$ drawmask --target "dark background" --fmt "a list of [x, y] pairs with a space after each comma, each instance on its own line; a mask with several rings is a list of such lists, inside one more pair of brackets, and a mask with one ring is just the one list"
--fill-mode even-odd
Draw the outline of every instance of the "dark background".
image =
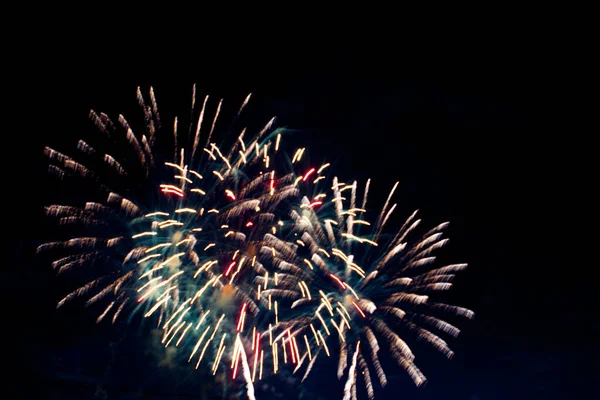
[[[16, 110], [16, 128], [5, 133], [8, 182], [4, 192], [9, 254], [15, 259], [6, 265], [1, 289], [7, 297], [4, 326], [11, 339], [3, 344], [16, 356], [7, 366], [16, 374], [12, 395], [34, 398], [92, 398], [100, 387], [109, 399], [200, 398], [193, 378], [182, 378], [151, 362], [135, 342], [110, 328], [96, 328], [92, 319], [77, 311], [57, 312], [54, 304], [65, 292], [47, 264], [31, 254], [48, 230], [39, 210], [50, 189], [44, 171], [43, 146], [49, 143], [74, 146], [80, 134], [95, 129], [87, 117], [89, 109], [140, 117], [135, 98], [135, 87], [154, 85], [163, 115], [188, 113], [192, 83], [198, 84], [198, 92], [238, 105], [248, 92], [253, 92], [257, 115], [276, 114], [279, 124], [304, 130], [300, 134], [313, 153], [332, 156], [341, 175], [374, 178], [372, 206], [399, 180], [397, 215], [405, 217], [418, 207], [427, 227], [449, 219], [451, 241], [443, 256], [454, 262], [469, 262], [470, 268], [458, 278], [450, 300], [476, 311], [476, 319], [460, 323], [461, 335], [450, 343], [457, 355], [450, 361], [424, 348], [416, 356], [430, 382], [417, 390], [396, 370], [387, 389], [376, 391], [376, 398], [455, 399], [568, 399], [593, 397], [592, 380], [598, 373], [592, 362], [597, 347], [598, 323], [592, 297], [592, 278], [586, 278], [592, 265], [581, 265], [559, 256], [567, 249], [576, 254], [580, 233], [564, 227], [578, 210], [565, 210], [575, 185], [569, 169], [578, 159], [576, 134], [565, 126], [571, 108], [566, 73], [559, 68], [561, 56], [554, 51], [555, 38], [537, 30], [485, 24], [461, 29], [451, 24], [434, 32], [424, 26], [407, 34], [392, 28], [385, 32], [341, 31], [327, 36], [305, 35], [273, 41], [281, 26], [262, 38], [247, 37], [240, 32], [232, 42], [214, 35], [195, 37], [193, 31], [171, 39], [147, 29], [124, 36], [107, 36], [107, 28], [86, 30], [54, 28], [39, 33], [36, 42], [18, 50], [19, 67], [4, 80], [16, 89], [11, 101]], [[341, 384], [332, 384], [336, 377], [324, 373], [309, 382], [311, 391], [329, 398], [341, 398]]]

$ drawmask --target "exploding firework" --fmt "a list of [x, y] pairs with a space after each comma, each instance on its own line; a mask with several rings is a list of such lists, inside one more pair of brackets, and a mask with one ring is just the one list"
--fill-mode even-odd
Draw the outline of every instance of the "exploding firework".
[[[373, 225], [365, 218], [369, 181], [361, 205], [357, 205], [357, 183], [345, 184], [328, 175], [330, 164], [307, 165], [306, 148], [285, 149], [282, 129], [275, 129], [273, 118], [253, 136], [241, 128], [229, 146], [217, 146], [212, 140], [222, 106], [222, 99], [209, 119], [208, 96], [198, 103], [194, 86], [187, 136], [178, 129], [178, 120], [166, 127], [160, 117], [152, 88], [147, 103], [138, 88], [138, 98], [145, 120], [143, 133], [136, 133], [122, 115], [115, 124], [106, 114], [89, 113], [102, 135], [98, 146], [80, 139], [76, 159], [49, 148], [44, 149], [51, 163], [49, 171], [62, 179], [72, 178], [89, 183], [98, 199], [78, 206], [50, 205], [45, 212], [77, 236], [39, 246], [38, 251], [56, 256], [52, 266], [61, 274], [94, 266], [92, 279], [63, 298], [57, 307], [77, 298], [86, 297], [86, 305], [101, 304], [103, 308], [96, 321], [115, 320], [127, 309], [157, 321], [163, 346], [188, 349], [185, 359], [196, 369], [203, 365], [213, 373], [228, 373], [233, 381], [243, 380], [248, 397], [254, 398], [253, 383], [290, 365], [294, 373], [306, 365], [305, 379], [321, 353], [339, 356], [338, 378], [343, 376], [352, 356], [343, 397], [356, 396], [356, 375], [360, 368], [370, 397], [374, 397], [368, 359], [383, 386], [387, 381], [378, 357], [379, 342], [388, 346], [393, 357], [419, 386], [426, 379], [413, 363], [414, 357], [399, 331], [412, 331], [447, 356], [453, 355], [444, 340], [426, 328], [430, 326], [454, 337], [459, 329], [432, 314], [438, 309], [472, 317], [472, 311], [430, 301], [427, 293], [449, 289], [454, 273], [467, 267], [463, 263], [429, 270], [434, 258], [431, 253], [448, 242], [440, 236], [444, 223], [412, 242], [409, 235], [419, 223], [414, 213], [395, 235], [388, 236], [383, 229], [396, 206], [388, 207], [396, 185]], [[170, 155], [159, 154], [157, 141], [170, 142]], [[123, 149], [117, 154], [103, 154], [98, 148]], [[235, 117], [235, 123], [251, 97], [247, 96]]]
[[415, 364], [412, 350], [403, 338], [405, 334], [424, 341], [450, 359], [454, 354], [445, 341], [431, 330], [456, 338], [460, 330], [438, 315], [448, 313], [471, 319], [475, 314], [467, 309], [433, 301], [431, 297], [435, 292], [449, 290], [456, 273], [465, 269], [467, 264], [456, 264], [434, 267], [434, 252], [449, 241], [441, 236], [448, 223], [442, 223], [420, 236], [411, 235], [421, 223], [415, 211], [393, 235], [385, 234], [385, 227], [396, 207], [390, 204], [398, 184], [394, 185], [383, 207], [373, 221], [368, 221], [367, 200], [370, 182], [366, 183], [360, 207], [357, 198], [357, 182], [343, 183], [334, 177], [325, 191], [311, 198], [303, 197], [300, 207], [291, 211], [292, 223], [283, 244], [294, 247], [293, 260], [272, 260], [277, 265], [291, 264], [304, 267], [298, 275], [302, 277], [296, 288], [298, 298], [289, 305], [295, 312], [292, 319], [285, 321], [292, 337], [302, 338], [307, 350], [299, 359], [296, 371], [307, 361], [303, 380], [309, 375], [319, 354], [333, 355], [337, 348], [338, 365], [337, 376], [342, 379], [348, 367], [344, 398], [356, 398], [356, 380], [359, 369], [363, 377], [368, 397], [374, 398], [374, 390], [371, 377], [374, 370], [381, 386], [386, 386], [387, 378], [379, 360], [380, 346], [385, 346], [391, 356], [419, 387], [427, 380]]
[[[104, 268], [94, 268], [97, 276], [60, 300], [58, 307], [77, 298], [87, 296], [86, 305], [106, 303], [97, 321], [109, 318], [114, 322], [127, 306], [149, 318], [156, 317], [163, 333], [161, 342], [166, 346], [190, 347], [188, 360], [198, 368], [203, 359], [215, 375], [219, 368], [229, 365], [233, 379], [240, 375], [240, 367], [251, 396], [251, 383], [263, 377], [263, 364], [270, 364], [278, 372], [278, 362], [265, 362], [264, 337], [266, 331], [271, 339], [279, 321], [279, 303], [276, 297], [285, 292], [285, 276], [261, 262], [273, 248], [268, 245], [289, 214], [289, 204], [298, 194], [296, 173], [307, 177], [316, 171], [307, 170], [302, 161], [305, 149], [294, 149], [291, 156], [281, 150], [282, 130], [272, 129], [274, 118], [246, 142], [244, 128], [226, 152], [210, 141], [222, 106], [220, 102], [211, 121], [205, 121], [208, 96], [197, 113], [194, 90], [191, 115], [197, 114], [196, 125], [189, 128], [193, 141], [190, 150], [178, 147], [177, 119], [172, 128], [173, 159], [162, 161], [154, 147], [162, 127], [153, 90], [148, 105], [138, 89], [138, 99], [145, 115], [145, 132], [138, 136], [123, 116], [119, 116], [117, 125], [105, 114], [89, 113], [110, 147], [130, 146], [121, 157], [101, 153], [96, 147], [80, 139], [77, 160], [50, 148], [44, 150], [51, 163], [50, 171], [61, 178], [77, 178], [90, 183], [105, 201], [90, 201], [81, 206], [53, 205], [46, 207], [46, 215], [57, 218], [60, 226], [77, 227], [86, 235], [40, 245], [38, 250], [58, 257], [51, 265], [61, 274], [102, 263]], [[238, 112], [238, 117], [250, 99], [248, 95]], [[133, 197], [122, 193], [134, 193]]]

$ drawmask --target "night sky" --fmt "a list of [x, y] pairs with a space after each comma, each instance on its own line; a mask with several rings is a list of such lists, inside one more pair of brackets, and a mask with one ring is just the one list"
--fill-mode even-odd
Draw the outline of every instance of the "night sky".
[[[156, 37], [122, 41], [91, 33], [81, 45], [67, 32], [43, 39], [22, 54], [30, 69], [14, 76], [19, 90], [13, 98], [20, 119], [15, 131], [3, 133], [13, 139], [3, 152], [19, 157], [5, 174], [12, 174], [8, 213], [15, 223], [5, 228], [14, 260], [4, 266], [3, 292], [10, 297], [4, 304], [6, 329], [12, 341], [3, 343], [15, 351], [15, 397], [56, 398], [102, 398], [102, 391], [111, 399], [168, 399], [201, 398], [198, 379], [191, 375], [176, 376], [166, 365], [157, 365], [134, 332], [125, 334], [123, 327], [95, 326], [94, 317], [75, 307], [56, 312], [55, 304], [68, 290], [43, 259], [32, 255], [37, 244], [52, 233], [40, 210], [54, 195], [46, 175], [42, 148], [47, 144], [73, 148], [82, 133], [91, 134], [95, 128], [87, 116], [90, 108], [140, 121], [135, 96], [136, 86], [154, 86], [163, 115], [182, 115], [188, 113], [193, 82], [200, 93], [237, 105], [252, 91], [256, 118], [278, 115], [278, 124], [301, 130], [299, 140], [308, 144], [312, 154], [331, 157], [340, 176], [374, 178], [371, 205], [382, 204], [389, 190], [398, 179], [398, 221], [418, 208], [427, 227], [449, 220], [450, 245], [442, 251], [444, 261], [469, 263], [469, 269], [458, 276], [449, 301], [476, 311], [474, 321], [460, 321], [461, 336], [448, 342], [457, 355], [451, 361], [423, 346], [417, 346], [417, 363], [429, 380], [425, 387], [415, 388], [398, 368], [387, 368], [391, 384], [381, 391], [376, 385], [376, 399], [568, 399], [593, 397], [592, 380], [598, 372], [592, 361], [599, 327], [592, 298], [591, 279], [582, 278], [592, 265], [581, 266], [558, 257], [580, 233], [564, 230], [566, 200], [572, 184], [564, 166], [570, 163], [569, 132], [557, 132], [564, 113], [557, 76], [548, 70], [536, 38], [466, 32], [458, 37], [441, 34], [433, 40], [395, 36], [350, 38], [342, 34], [317, 42], [300, 37], [277, 45], [255, 39], [225, 44], [207, 39], [185, 45]], [[342, 399], [342, 387], [331, 370], [310, 379], [311, 392], [328, 399]], [[298, 395], [294, 387], [281, 387], [286, 399]]]

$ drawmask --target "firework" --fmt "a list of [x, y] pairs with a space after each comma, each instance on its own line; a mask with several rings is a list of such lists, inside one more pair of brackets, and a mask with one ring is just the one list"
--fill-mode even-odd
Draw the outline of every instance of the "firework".
[[294, 222], [281, 240], [289, 246], [299, 244], [291, 260], [274, 260], [275, 264], [290, 266], [301, 269], [301, 274], [297, 274], [297, 299], [289, 306], [294, 309], [293, 318], [285, 322], [294, 335], [305, 338], [305, 349], [299, 360], [299, 365], [307, 361], [304, 379], [308, 376], [321, 349], [328, 356], [333, 354], [332, 348], [338, 347], [338, 378], [347, 375], [343, 398], [356, 398], [357, 371], [361, 371], [369, 398], [374, 398], [372, 371], [383, 387], [388, 381], [379, 359], [381, 345], [385, 346], [391, 356], [419, 387], [427, 379], [414, 363], [414, 356], [404, 336], [425, 341], [449, 359], [454, 354], [440, 334], [456, 338], [460, 330], [439, 316], [445, 312], [472, 319], [474, 313], [467, 309], [433, 301], [435, 292], [449, 290], [456, 273], [465, 269], [467, 264], [456, 264], [434, 267], [435, 257], [433, 253], [449, 242], [441, 236], [448, 223], [442, 223], [418, 237], [414, 234], [421, 222], [415, 211], [393, 235], [383, 233], [397, 204], [390, 205], [398, 183], [394, 185], [383, 207], [371, 221], [368, 217], [367, 200], [370, 180], [366, 182], [363, 196], [359, 207], [357, 182], [343, 183], [334, 177], [326, 187], [327, 180], [319, 182], [324, 190], [311, 198], [304, 196], [298, 209], [290, 211]]
[[[137, 97], [144, 116], [144, 128], [138, 134], [121, 114], [115, 124], [105, 113], [89, 113], [101, 134], [98, 146], [80, 139], [75, 158], [46, 147], [50, 172], [62, 179], [72, 178], [90, 184], [97, 199], [81, 205], [53, 205], [46, 207], [46, 214], [79, 233], [67, 240], [42, 244], [37, 251], [54, 255], [53, 267], [61, 274], [90, 267], [94, 274], [89, 281], [64, 297], [57, 306], [84, 296], [87, 305], [101, 304], [103, 308], [96, 321], [116, 321], [126, 308], [156, 322], [161, 332], [161, 345], [188, 349], [185, 359], [196, 369], [202, 365], [214, 374], [219, 371], [245, 383], [247, 396], [254, 398], [253, 383], [284, 368], [309, 375], [320, 354], [339, 357], [338, 378], [348, 369], [344, 398], [356, 397], [356, 371], [362, 372], [369, 397], [374, 397], [368, 359], [382, 386], [387, 382], [378, 357], [380, 342], [388, 346], [393, 357], [419, 386], [426, 379], [413, 363], [414, 356], [399, 332], [412, 331], [450, 358], [453, 354], [444, 340], [428, 329], [433, 328], [455, 337], [459, 329], [432, 314], [436, 310], [449, 311], [472, 318], [472, 311], [430, 301], [429, 293], [450, 288], [454, 273], [467, 267], [463, 263], [434, 269], [432, 252], [448, 242], [440, 236], [445, 223], [435, 228], [416, 241], [409, 238], [419, 223], [414, 213], [395, 235], [386, 235], [384, 229], [396, 205], [389, 206], [396, 184], [375, 221], [367, 220], [368, 180], [361, 205], [357, 206], [357, 183], [345, 184], [329, 177], [330, 164], [307, 165], [306, 148], [285, 148], [284, 130], [274, 128], [274, 117], [253, 135], [240, 128], [232, 144], [219, 146], [211, 140], [218, 129], [223, 99], [210, 114], [208, 96], [198, 102], [194, 85], [189, 129], [162, 122], [152, 88], [147, 102], [139, 88]], [[168, 155], [160, 154], [158, 142], [170, 142]], [[98, 148], [124, 149], [117, 154], [103, 154]], [[235, 123], [250, 99], [249, 94], [236, 113]]]
[[[141, 312], [147, 318], [155, 318], [163, 332], [161, 343], [165, 346], [186, 347], [190, 348], [188, 361], [198, 368], [203, 361], [215, 375], [219, 368], [229, 368], [233, 379], [242, 375], [251, 391], [252, 382], [266, 375], [270, 349], [278, 345], [277, 339], [266, 345], [265, 334], [273, 335], [278, 329], [280, 304], [278, 298], [292, 293], [286, 289], [286, 274], [280, 274], [263, 260], [278, 252], [271, 240], [281, 227], [298, 192], [295, 168], [302, 177], [315, 173], [301, 163], [303, 149], [293, 149], [289, 155], [281, 149], [283, 130], [273, 129], [273, 118], [249, 140], [244, 139], [246, 130], [242, 129], [233, 144], [225, 151], [211, 141], [222, 105], [221, 99], [212, 119], [207, 119], [207, 96], [200, 110], [195, 110], [196, 96], [194, 89], [192, 115], [197, 118], [188, 131], [192, 133], [192, 149], [179, 148], [181, 135], [176, 118], [172, 128], [173, 157], [165, 161], [154, 148], [165, 128], [159, 117], [153, 90], [148, 105], [138, 89], [138, 100], [144, 112], [145, 124], [144, 134], [137, 134], [122, 115], [115, 124], [106, 114], [89, 113], [110, 148], [123, 143], [129, 148], [122, 156], [103, 154], [88, 142], [79, 140], [77, 159], [47, 147], [44, 152], [51, 162], [50, 170], [62, 179], [72, 178], [91, 183], [97, 196], [105, 200], [86, 202], [84, 206], [54, 205], [46, 207], [46, 215], [57, 219], [59, 225], [77, 228], [86, 235], [40, 245], [38, 251], [56, 256], [52, 266], [61, 274], [103, 263], [91, 280], [67, 295], [58, 304], [58, 308], [79, 297], [87, 297], [86, 305], [101, 304], [105, 306], [97, 321], [110, 318], [114, 323], [126, 308]], [[249, 95], [237, 112], [238, 117], [250, 99]], [[125, 193], [140, 193], [133, 197]]]

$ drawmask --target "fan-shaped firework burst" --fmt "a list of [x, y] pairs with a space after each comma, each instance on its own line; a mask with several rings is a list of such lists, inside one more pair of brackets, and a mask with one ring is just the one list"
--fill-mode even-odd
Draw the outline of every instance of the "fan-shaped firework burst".
[[[417, 385], [424, 384], [425, 378], [414, 362], [414, 355], [403, 337], [404, 332], [425, 341], [450, 359], [453, 354], [446, 342], [431, 330], [436, 330], [453, 337], [458, 335], [459, 329], [439, 317], [439, 313], [448, 312], [471, 319], [475, 313], [467, 309], [432, 301], [430, 295], [435, 292], [449, 290], [456, 272], [466, 269], [467, 264], [454, 264], [430, 269], [435, 260], [433, 252], [448, 243], [441, 232], [449, 223], [442, 223], [414, 240], [411, 234], [421, 222], [414, 212], [393, 235], [383, 234], [385, 226], [397, 205], [390, 205], [397, 183], [390, 192], [387, 201], [374, 221], [368, 221], [366, 206], [370, 180], [366, 184], [364, 194], [359, 207], [357, 197], [357, 181], [347, 185], [334, 177], [327, 192], [320, 193], [311, 200], [304, 196], [300, 207], [290, 212], [294, 223], [289, 225], [291, 238], [284, 241], [290, 246], [293, 240], [298, 246], [292, 264], [304, 267], [304, 280], [310, 284], [297, 284], [298, 299], [290, 305], [295, 311], [293, 319], [285, 322], [295, 336], [303, 336], [306, 346], [318, 348], [314, 356], [309, 352], [299, 358], [298, 369], [305, 360], [309, 360], [304, 377], [309, 374], [322, 348], [328, 356], [334, 351], [331, 341], [337, 342], [338, 354], [338, 378], [342, 378], [348, 368], [344, 398], [356, 397], [356, 378], [359, 368], [363, 376], [369, 398], [375, 397], [370, 372], [374, 371], [381, 385], [386, 386], [387, 379], [379, 360], [380, 343], [388, 349], [391, 355]], [[275, 264], [286, 263], [275, 258]]]
[[[59, 225], [76, 226], [69, 239], [41, 245], [37, 251], [55, 254], [53, 266], [59, 273], [84, 269], [94, 264], [92, 279], [65, 297], [57, 306], [79, 297], [87, 297], [86, 304], [103, 303], [98, 322], [110, 317], [114, 322], [127, 306], [149, 318], [155, 318], [162, 331], [163, 345], [188, 348], [186, 360], [197, 368], [204, 364], [215, 374], [219, 369], [230, 371], [233, 380], [243, 379], [249, 398], [254, 396], [253, 383], [265, 374], [277, 373], [284, 364], [291, 364], [294, 372], [306, 365], [306, 378], [322, 351], [331, 356], [333, 338], [339, 342], [339, 378], [343, 376], [351, 357], [344, 397], [355, 395], [357, 368], [362, 371], [370, 398], [373, 394], [368, 359], [383, 386], [387, 382], [378, 358], [379, 343], [384, 342], [398, 362], [419, 386], [425, 379], [414, 364], [411, 350], [399, 335], [399, 329], [411, 330], [449, 357], [453, 354], [443, 340], [426, 328], [432, 327], [456, 337], [459, 329], [430, 314], [432, 310], [446, 310], [472, 317], [469, 310], [429, 301], [428, 292], [448, 289], [454, 273], [465, 268], [464, 263], [425, 271], [433, 261], [432, 252], [446, 243], [441, 237], [442, 224], [412, 243], [407, 236], [418, 224], [413, 215], [393, 237], [382, 233], [395, 205], [388, 208], [394, 189], [373, 225], [365, 219], [368, 185], [360, 208], [357, 204], [357, 184], [344, 184], [327, 176], [329, 163], [314, 167], [306, 164], [305, 148], [284, 150], [281, 129], [273, 129], [274, 118], [253, 136], [241, 128], [226, 151], [211, 141], [223, 102], [208, 119], [208, 96], [197, 104], [194, 86], [191, 119], [187, 136], [178, 131], [177, 118], [169, 135], [160, 119], [153, 90], [147, 104], [138, 88], [138, 99], [145, 116], [145, 133], [136, 134], [122, 115], [115, 124], [107, 115], [91, 112], [91, 117], [104, 137], [97, 145], [79, 140], [76, 159], [46, 147], [45, 152], [51, 162], [50, 171], [61, 178], [74, 177], [90, 183], [103, 201], [90, 201], [81, 206], [53, 205], [45, 208], [48, 215], [58, 218]], [[159, 140], [172, 142], [170, 157], [161, 155], [156, 144]], [[101, 156], [98, 148], [122, 149], [126, 150]], [[247, 96], [236, 116], [236, 121], [251, 97]], [[192, 143], [189, 147], [178, 145], [182, 141]]]

